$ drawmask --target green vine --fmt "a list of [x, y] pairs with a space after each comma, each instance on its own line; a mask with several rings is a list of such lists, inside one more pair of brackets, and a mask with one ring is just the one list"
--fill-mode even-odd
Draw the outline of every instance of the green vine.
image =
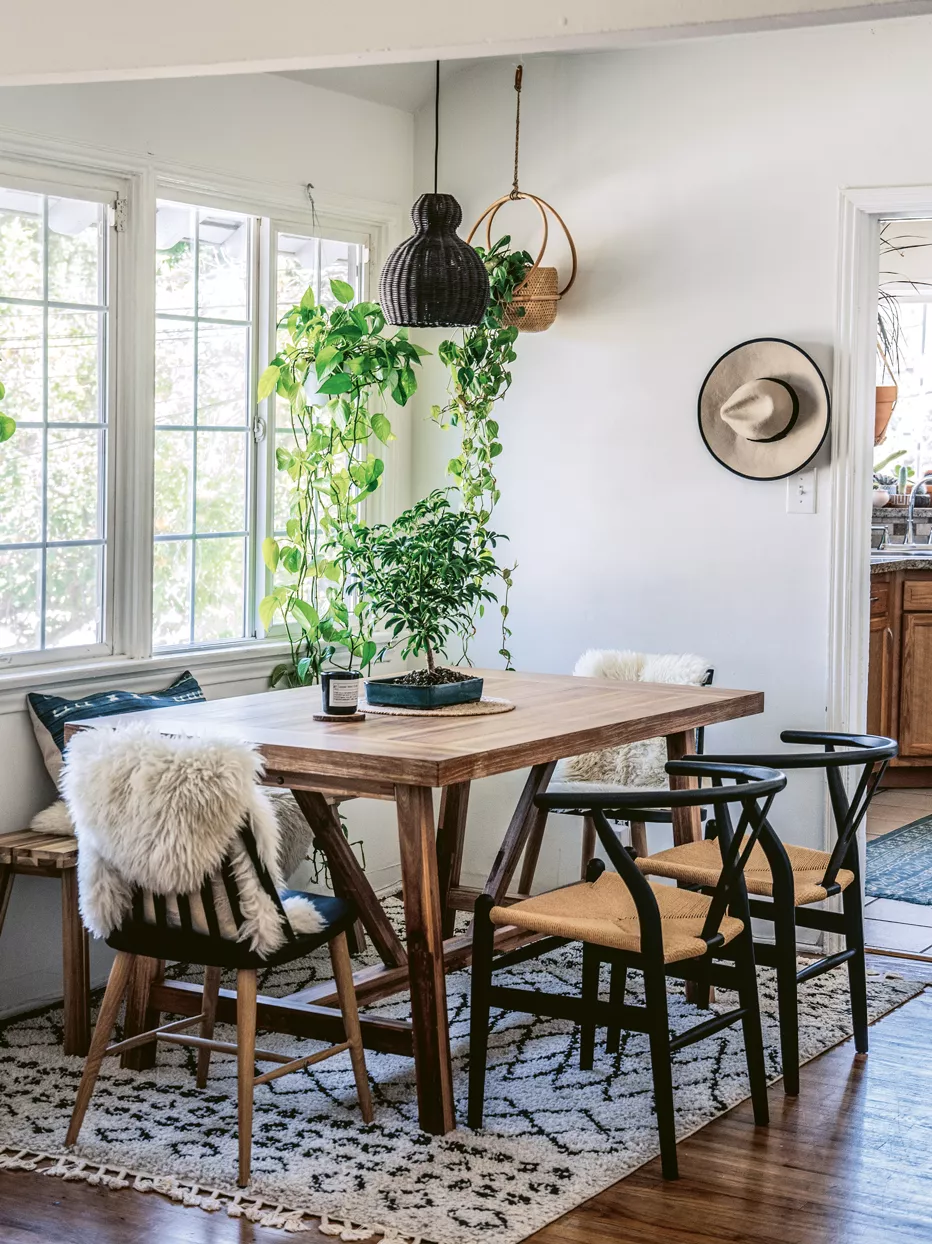
[[395, 438], [386, 414], [370, 409], [370, 400], [379, 393], [403, 407], [418, 388], [414, 368], [428, 351], [410, 342], [404, 329], [385, 337], [385, 318], [377, 302], [351, 304], [355, 292], [348, 283], [334, 279], [330, 289], [338, 304], [332, 311], [316, 304], [312, 289], [279, 323], [289, 339], [259, 380], [259, 401], [275, 393], [288, 402], [295, 447], [276, 447], [277, 468], [287, 473], [294, 485], [285, 539], [266, 538], [262, 554], [269, 571], [286, 575], [259, 604], [259, 615], [267, 630], [279, 615], [287, 631], [291, 660], [276, 667], [271, 676], [272, 685], [304, 685], [317, 682], [323, 666], [345, 650], [348, 668], [368, 666], [377, 655], [369, 604], [364, 597], [350, 598], [339, 560], [333, 555], [342, 534], [358, 522], [358, 505], [379, 487], [385, 462], [369, 450], [371, 437], [385, 445]]
[[[12, 437], [16, 429], [16, 421], [11, 417], [0, 411], [0, 443], [7, 441]], [[5, 397], [5, 386], [0, 381], [0, 401]]]
[[[498, 422], [494, 417], [496, 403], [504, 398], [512, 383], [510, 367], [517, 357], [513, 347], [518, 335], [518, 327], [504, 322], [516, 289], [534, 262], [528, 252], [510, 250], [510, 236], [505, 235], [489, 250], [476, 248], [489, 273], [491, 298], [481, 323], [464, 330], [461, 341], [443, 340], [437, 353], [450, 372], [449, 400], [445, 406], [432, 406], [432, 418], [442, 427], [459, 427], [462, 435], [460, 453], [448, 462], [448, 471], [456, 479], [466, 508], [475, 513], [481, 525], [486, 526], [500, 497], [496, 473], [496, 460], [503, 450]], [[516, 565], [500, 570], [505, 592], [500, 607], [502, 621], [500, 654], [505, 658], [507, 668], [512, 668], [512, 657], [508, 645], [512, 633], [507, 624], [512, 576]]]

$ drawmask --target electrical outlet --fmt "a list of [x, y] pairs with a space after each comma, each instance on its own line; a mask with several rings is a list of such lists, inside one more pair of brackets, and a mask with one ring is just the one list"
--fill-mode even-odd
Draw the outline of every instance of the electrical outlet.
[[787, 513], [796, 514], [814, 514], [816, 510], [816, 487], [817, 473], [816, 468], [811, 468], [795, 474], [787, 478], [787, 494], [786, 507]]

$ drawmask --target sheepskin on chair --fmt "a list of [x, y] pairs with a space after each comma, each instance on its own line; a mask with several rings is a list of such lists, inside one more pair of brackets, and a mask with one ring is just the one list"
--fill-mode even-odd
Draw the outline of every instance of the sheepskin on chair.
[[[237, 831], [244, 822], [250, 823], [260, 858], [278, 891], [283, 888], [279, 829], [267, 791], [256, 783], [262, 772], [262, 761], [255, 749], [245, 743], [164, 736], [149, 725], [131, 724], [118, 729], [101, 728], [81, 732], [70, 741], [62, 774], [62, 790], [79, 844], [78, 867], [80, 909], [86, 928], [103, 938], [120, 926], [130, 910], [134, 887], [160, 895], [194, 895], [228, 858], [236, 880], [244, 921], [238, 936], [265, 957], [283, 945], [285, 934], [276, 904], [263, 888]], [[322, 921], [315, 907], [302, 898], [290, 897], [282, 903], [294, 932], [318, 932]]]
[[[584, 782], [613, 787], [640, 787], [665, 788], [668, 784], [665, 766], [667, 755], [665, 738], [655, 738], [568, 758], [557, 765], [550, 790], [557, 784]], [[589, 649], [579, 658], [573, 672], [576, 676], [606, 678], [617, 680], [692, 685], [701, 685], [709, 667], [706, 659], [690, 654], [650, 654], [627, 651]]]

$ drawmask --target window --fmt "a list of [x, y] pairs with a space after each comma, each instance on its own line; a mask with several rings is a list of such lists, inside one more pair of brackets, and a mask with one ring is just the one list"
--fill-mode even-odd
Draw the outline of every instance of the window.
[[240, 639], [253, 632], [249, 617], [248, 564], [253, 468], [253, 266], [255, 221], [241, 214], [160, 201], [157, 212], [154, 548], [153, 573], [153, 644], [154, 648]]
[[7, 390], [3, 409], [18, 422], [16, 434], [0, 449], [0, 653], [41, 653], [45, 650], [102, 651], [107, 637], [107, 433], [109, 398], [110, 261], [105, 202], [0, 187], [0, 377]]

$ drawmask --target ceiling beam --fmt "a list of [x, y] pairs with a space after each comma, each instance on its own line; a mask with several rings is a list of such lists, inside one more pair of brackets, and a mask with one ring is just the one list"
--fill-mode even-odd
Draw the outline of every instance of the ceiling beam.
[[0, 85], [55, 83], [277, 71], [634, 46], [659, 40], [763, 29], [932, 13], [932, 0], [878, 0], [860, 5], [844, 0], [510, 0], [472, 0], [467, 7], [430, 0], [355, 0], [351, 8], [325, 0], [226, 0], [160, 0], [155, 6], [118, 0], [48, 0], [32, 3], [4, 3], [0, 17]]

